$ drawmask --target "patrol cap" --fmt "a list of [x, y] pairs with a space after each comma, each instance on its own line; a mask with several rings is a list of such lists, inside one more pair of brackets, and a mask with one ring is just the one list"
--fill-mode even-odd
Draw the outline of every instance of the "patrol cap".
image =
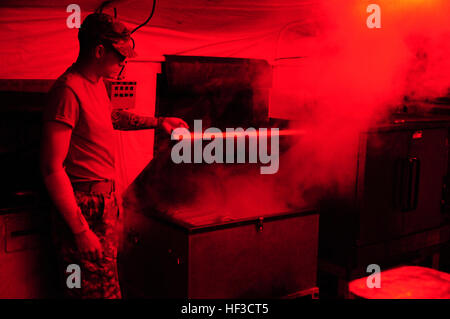
[[85, 18], [79, 30], [79, 38], [85, 37], [91, 40], [98, 41], [102, 43], [109, 44], [122, 55], [129, 58], [137, 57], [137, 54], [134, 50], [132, 45], [131, 34], [125, 25], [110, 15], [103, 13], [92, 13]]

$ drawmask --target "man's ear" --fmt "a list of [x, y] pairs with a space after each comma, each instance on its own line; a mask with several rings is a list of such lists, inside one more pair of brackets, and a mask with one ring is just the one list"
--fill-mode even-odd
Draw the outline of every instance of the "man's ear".
[[100, 44], [96, 46], [94, 52], [95, 57], [98, 59], [102, 58], [105, 54], [105, 47], [101, 44]]

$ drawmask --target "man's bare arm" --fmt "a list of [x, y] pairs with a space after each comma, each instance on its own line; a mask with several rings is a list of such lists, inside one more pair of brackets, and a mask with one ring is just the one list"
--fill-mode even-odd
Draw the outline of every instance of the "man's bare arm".
[[100, 257], [102, 253], [102, 248], [98, 238], [90, 229], [76, 201], [72, 185], [68, 176], [63, 166], [64, 161], [67, 155], [70, 143], [72, 131], [71, 127], [62, 123], [51, 121], [44, 123], [41, 153], [41, 169], [48, 192], [55, 206], [75, 236], [77, 246], [81, 254], [90, 259], [94, 260]]
[[56, 207], [62, 215], [73, 232], [76, 233], [86, 230], [87, 224], [80, 212], [76, 202], [72, 186], [63, 166], [68, 151], [72, 130], [68, 125], [62, 123], [51, 121], [47, 121], [44, 125], [41, 153], [41, 169], [48, 192]]
[[114, 129], [119, 130], [131, 130], [150, 129], [154, 129], [158, 127], [158, 119], [154, 117], [151, 117], [139, 115], [123, 110], [112, 110], [111, 117]]
[[178, 127], [183, 127], [188, 128], [188, 125], [181, 119], [173, 117], [158, 117], [158, 118], [139, 115], [125, 110], [112, 110], [111, 117], [114, 129], [119, 130], [133, 130], [150, 129], [154, 129], [159, 128], [170, 134], [172, 130]]

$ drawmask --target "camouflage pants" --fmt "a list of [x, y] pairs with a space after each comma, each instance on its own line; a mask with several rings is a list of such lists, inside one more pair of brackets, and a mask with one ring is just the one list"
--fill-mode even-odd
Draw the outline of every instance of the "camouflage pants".
[[[78, 204], [83, 214], [91, 229], [98, 237], [103, 249], [103, 258], [96, 261], [91, 261], [83, 258], [76, 248], [74, 237], [65, 223], [59, 215], [55, 214], [53, 226], [53, 236], [58, 255], [62, 288], [64, 292], [64, 296], [70, 298], [90, 298], [113, 299], [121, 298], [121, 293], [118, 279], [117, 264], [118, 230], [119, 211], [116, 198], [114, 193], [88, 193], [75, 191], [75, 196]], [[72, 273], [66, 273], [66, 268], [71, 264], [79, 265], [81, 272], [81, 288], [67, 288], [66, 279]]]

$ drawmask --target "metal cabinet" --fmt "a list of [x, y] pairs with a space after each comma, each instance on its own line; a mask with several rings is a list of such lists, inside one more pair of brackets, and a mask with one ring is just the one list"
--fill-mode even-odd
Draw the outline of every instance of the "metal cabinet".
[[218, 215], [211, 212], [199, 219], [201, 212], [195, 211], [184, 214], [180, 212], [171, 219], [166, 216], [146, 216], [141, 213], [128, 214], [125, 227], [126, 238], [121, 256], [119, 272], [125, 297], [166, 298], [263, 298], [285, 297], [316, 288], [318, 224], [318, 215], [316, 211], [304, 209], [296, 212], [273, 214], [267, 216], [217, 222], [199, 222], [199, 220], [213, 219]]
[[54, 261], [55, 260], [50, 247], [48, 224], [40, 212], [32, 209], [28, 210], [17, 209], [16, 211], [0, 215], [0, 298], [12, 298], [25, 299], [55, 297], [56, 291], [56, 282], [57, 274]]
[[426, 129], [374, 132], [365, 133], [361, 138], [364, 140], [359, 154], [359, 162], [360, 168], [357, 179], [357, 202], [360, 220], [359, 240], [360, 244], [370, 244], [379, 241], [386, 240], [440, 226], [443, 220], [441, 212], [442, 186], [446, 174], [447, 154], [447, 130], [443, 128], [430, 128]]
[[333, 273], [347, 280], [366, 274], [366, 269], [369, 264], [377, 264], [387, 267], [400, 263], [417, 261], [419, 255], [434, 254], [438, 251], [438, 247], [450, 239], [450, 229], [445, 217], [445, 202], [443, 189], [448, 167], [448, 123], [443, 121], [427, 122], [417, 122], [408, 124], [379, 126], [361, 134], [360, 139], [354, 184], [355, 193], [343, 198], [338, 196], [326, 199], [327, 205], [322, 205], [320, 225], [319, 254], [321, 269], [326, 272]]

